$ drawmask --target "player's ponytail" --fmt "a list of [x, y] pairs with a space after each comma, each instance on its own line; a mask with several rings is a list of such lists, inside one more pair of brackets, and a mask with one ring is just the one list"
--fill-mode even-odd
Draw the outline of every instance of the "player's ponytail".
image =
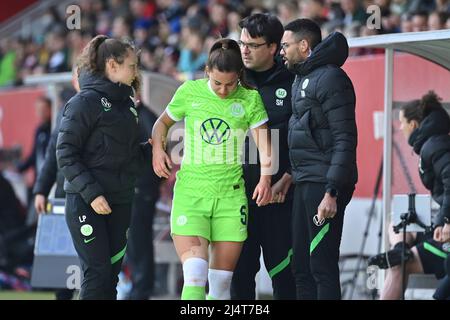
[[253, 87], [248, 84], [245, 78], [244, 71], [244, 67], [239, 46], [235, 40], [223, 38], [216, 41], [211, 47], [206, 65], [209, 70], [216, 69], [221, 72], [235, 72], [239, 74], [239, 78], [240, 84], [244, 87], [253, 89]]
[[426, 117], [432, 112], [438, 109], [442, 109], [443, 107], [439, 100], [441, 100], [434, 91], [430, 91], [419, 100], [414, 100], [409, 102], [401, 107], [404, 116], [407, 120], [409, 122], [413, 120], [417, 121], [420, 124], [423, 120]]

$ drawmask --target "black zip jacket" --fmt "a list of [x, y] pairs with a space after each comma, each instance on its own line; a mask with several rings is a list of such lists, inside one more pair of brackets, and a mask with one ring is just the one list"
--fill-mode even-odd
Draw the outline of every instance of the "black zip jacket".
[[67, 193], [79, 193], [88, 205], [97, 197], [103, 195], [109, 203], [127, 203], [132, 202], [136, 178], [144, 164], [151, 166], [149, 143], [139, 144], [139, 136], [138, 117], [132, 97], [132, 88], [126, 85], [114, 83], [102, 76], [85, 72], [81, 72], [79, 79], [81, 91], [68, 101], [65, 106], [58, 137], [56, 154], [58, 165], [65, 178], [64, 189]]
[[440, 211], [434, 224], [439, 225], [444, 225], [444, 217], [450, 218], [450, 138], [449, 134], [450, 130], [450, 119], [444, 108], [433, 111], [424, 118], [419, 127], [411, 135], [408, 142], [420, 157], [419, 172], [422, 182], [427, 189], [431, 191], [433, 199], [440, 204]]
[[357, 143], [357, 130], [355, 118], [355, 92], [351, 81], [341, 68], [348, 56], [348, 45], [345, 37], [336, 31], [316, 46], [307, 60], [294, 66], [296, 75], [292, 90], [292, 97], [293, 113], [289, 123], [289, 130], [288, 139], [293, 177], [294, 183], [307, 182], [325, 183], [327, 189], [353, 188], [357, 181], [356, 149]]

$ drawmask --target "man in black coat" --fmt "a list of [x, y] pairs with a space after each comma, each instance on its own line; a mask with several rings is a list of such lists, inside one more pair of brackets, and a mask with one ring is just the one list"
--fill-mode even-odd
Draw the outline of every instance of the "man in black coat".
[[[144, 167], [136, 182], [131, 218], [130, 228], [128, 240], [127, 253], [131, 269], [131, 275], [132, 287], [129, 297], [132, 300], [147, 300], [154, 293], [155, 273], [154, 248], [153, 241], [153, 224], [156, 207], [156, 203], [159, 198], [159, 190], [161, 179], [154, 172], [152, 166], [149, 165]], [[139, 119], [139, 124], [140, 140], [144, 141], [150, 137], [154, 124], [158, 117], [146, 106], [140, 101], [136, 106]]]
[[[55, 125], [50, 137], [41, 169], [38, 173], [36, 181], [33, 188], [34, 200], [34, 206], [37, 213], [42, 214], [47, 211], [47, 199], [53, 186], [56, 181], [56, 187], [54, 195], [55, 198], [64, 199], [66, 194], [63, 187], [64, 183], [64, 177], [61, 171], [58, 169], [56, 155], [56, 145], [63, 111], [62, 107], [57, 116]], [[79, 92], [78, 73], [75, 69], [72, 78], [72, 83], [75, 90], [69, 89], [63, 91], [62, 98], [66, 104], [68, 98]], [[57, 300], [71, 300], [73, 297], [74, 289], [60, 289], [55, 292], [55, 296]]]
[[252, 197], [252, 193], [259, 181], [260, 175], [260, 166], [259, 161], [252, 161], [250, 151], [257, 148], [249, 148], [249, 140], [246, 141], [246, 157], [243, 169], [249, 206], [248, 221], [248, 237], [245, 242], [237, 265], [233, 275], [231, 290], [231, 299], [255, 299], [255, 277], [260, 268], [260, 257], [262, 248], [265, 266], [272, 281], [274, 299], [295, 299], [295, 287], [291, 267], [292, 243], [291, 232], [292, 224], [292, 189], [288, 192], [289, 186], [285, 188], [276, 188], [289, 176], [285, 173], [290, 169], [287, 140], [288, 122], [292, 113], [291, 100], [291, 88], [294, 77], [284, 66], [278, 54], [280, 42], [284, 30], [280, 21], [274, 16], [263, 14], [254, 14], [241, 21], [239, 25], [242, 30], [239, 43], [245, 68], [245, 74], [247, 81], [257, 89], [261, 96], [269, 118], [268, 125], [272, 133], [272, 144], [278, 160], [278, 170], [274, 174], [272, 178], [273, 185], [272, 189], [276, 199], [269, 205], [262, 207], [258, 207]]
[[296, 74], [292, 90], [293, 113], [289, 123], [288, 140], [293, 182], [295, 183], [293, 212], [293, 263], [298, 299], [341, 299], [338, 262], [339, 252], [345, 208], [351, 199], [357, 179], [356, 155], [357, 133], [355, 118], [355, 92], [351, 81], [341, 68], [348, 56], [348, 45], [344, 35], [335, 32], [322, 41], [320, 28], [313, 21], [306, 19], [298, 19], [286, 25], [281, 45], [281, 53], [288, 68]]

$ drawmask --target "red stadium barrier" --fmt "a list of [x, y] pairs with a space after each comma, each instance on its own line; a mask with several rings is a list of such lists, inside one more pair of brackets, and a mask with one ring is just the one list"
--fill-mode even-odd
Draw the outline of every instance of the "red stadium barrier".
[[38, 125], [38, 119], [35, 112], [35, 103], [38, 97], [43, 95], [47, 92], [42, 88], [28, 89], [14, 89], [0, 92], [0, 147], [10, 147], [18, 145], [22, 147], [22, 154], [23, 158], [29, 155], [32, 150], [33, 145], [34, 133]]

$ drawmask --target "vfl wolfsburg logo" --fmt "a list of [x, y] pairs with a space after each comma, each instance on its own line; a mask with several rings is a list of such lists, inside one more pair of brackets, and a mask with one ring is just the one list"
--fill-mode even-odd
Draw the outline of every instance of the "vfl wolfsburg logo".
[[102, 97], [101, 100], [101, 102], [103, 106], [104, 111], [108, 112], [109, 111], [111, 110], [111, 103], [106, 99], [108, 98]]
[[278, 88], [275, 93], [276, 97], [280, 99], [284, 99], [287, 95], [287, 91], [286, 90], [282, 88]]
[[244, 109], [242, 105], [238, 103], [235, 103], [230, 106], [231, 112], [232, 115], [236, 117], [241, 117], [245, 114]]
[[200, 133], [203, 140], [209, 144], [218, 145], [226, 141], [229, 137], [231, 132], [230, 127], [224, 120], [217, 118], [210, 118], [202, 123], [200, 129]]
[[80, 231], [83, 236], [90, 236], [93, 232], [93, 228], [92, 226], [88, 224], [85, 224], [81, 226]]

